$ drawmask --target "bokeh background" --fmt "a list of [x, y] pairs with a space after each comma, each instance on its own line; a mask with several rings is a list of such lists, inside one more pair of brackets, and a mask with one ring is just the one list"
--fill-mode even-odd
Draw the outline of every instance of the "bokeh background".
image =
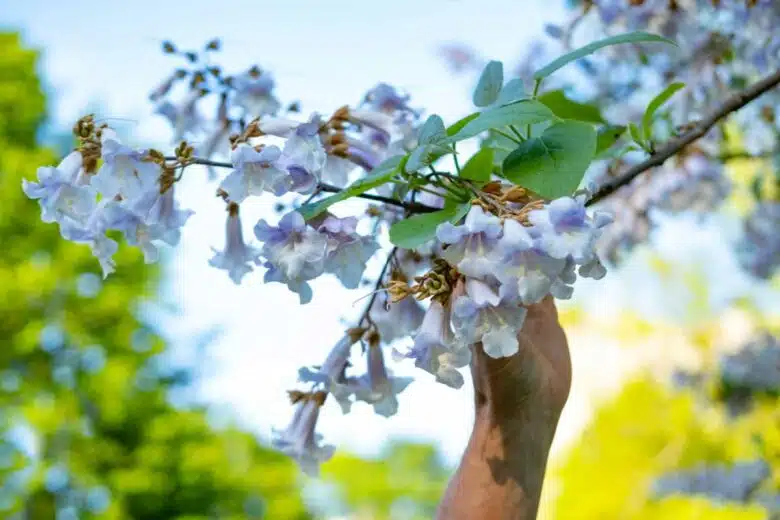
[[[468, 112], [479, 56], [520, 64], [548, 36], [545, 23], [563, 23], [580, 7], [557, 2], [452, 0], [369, 2], [307, 0], [210, 2], [4, 0], [0, 6], [0, 477], [0, 517], [16, 520], [262, 518], [429, 519], [469, 436], [472, 417], [470, 389], [454, 391], [422, 377], [400, 396], [399, 415], [387, 420], [360, 406], [345, 417], [329, 402], [318, 429], [339, 450], [317, 479], [303, 478], [293, 462], [269, 448], [270, 427], [286, 425], [291, 411], [284, 392], [295, 387], [298, 367], [324, 356], [369, 289], [346, 290], [329, 280], [316, 281], [314, 301], [304, 307], [281, 285], [263, 285], [257, 275], [238, 287], [206, 263], [212, 247], [221, 245], [225, 210], [203, 182], [184, 183], [180, 199], [196, 212], [184, 230], [181, 245], [150, 267], [134, 249], [121, 249], [116, 273], [104, 281], [87, 247], [63, 242], [55, 226], [40, 223], [38, 206], [21, 192], [21, 178], [33, 179], [37, 166], [56, 163], [73, 145], [69, 129], [82, 114], [94, 113], [138, 146], [167, 147], [173, 135], [164, 118], [153, 114], [148, 95], [177, 64], [159, 50], [163, 39], [191, 49], [216, 36], [222, 42], [219, 65], [236, 70], [258, 64], [274, 73], [278, 90], [308, 109], [325, 112], [354, 101], [380, 80], [410, 91], [413, 104], [452, 122]], [[660, 518], [763, 519], [780, 510], [780, 403], [777, 391], [729, 393], [718, 377], [723, 356], [751, 342], [771, 342], [780, 331], [780, 277], [757, 279], [740, 268], [732, 246], [755, 199], [750, 190], [772, 160], [736, 154], [724, 163], [733, 189], [718, 210], [704, 215], [685, 211], [658, 215], [650, 239], [629, 251], [603, 281], [578, 284], [573, 300], [559, 304], [575, 366], [574, 386], [557, 435], [540, 518], [585, 519]], [[658, 479], [672, 471], [704, 465], [730, 467], [762, 460], [771, 469], [746, 496], [716, 497], [694, 493], [658, 497]], [[244, 218], [250, 222], [274, 210], [261, 201]], [[399, 374], [421, 376], [406, 366], [397, 366]]]

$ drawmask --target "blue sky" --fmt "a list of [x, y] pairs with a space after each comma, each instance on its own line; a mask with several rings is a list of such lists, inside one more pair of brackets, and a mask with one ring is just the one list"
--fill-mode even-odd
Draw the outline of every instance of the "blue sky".
[[[527, 42], [540, 34], [542, 22], [558, 19], [562, 13], [555, 2], [464, 0], [398, 0], [391, 2], [288, 0], [279, 2], [238, 0], [220, 4], [206, 0], [111, 2], [102, 1], [6, 0], [0, 19], [0, 26], [22, 29], [27, 44], [43, 48], [42, 72], [50, 88], [53, 123], [69, 128], [88, 104], [98, 101], [117, 129], [163, 148], [172, 136], [164, 121], [152, 115], [146, 96], [177, 63], [160, 52], [160, 41], [168, 39], [183, 47], [198, 48], [215, 36], [225, 43], [218, 62], [227, 70], [239, 71], [256, 62], [275, 74], [278, 94], [285, 100], [300, 99], [305, 109], [324, 111], [356, 101], [379, 80], [409, 89], [415, 104], [452, 121], [469, 110], [471, 81], [452, 77], [437, 55], [438, 45], [451, 39], [469, 43], [491, 58], [513, 62]], [[356, 313], [365, 290], [346, 291], [330, 278], [316, 282], [313, 303], [299, 307], [296, 296], [279, 284], [262, 285], [259, 272], [236, 288], [224, 273], [207, 266], [211, 246], [222, 247], [225, 208], [213, 196], [213, 186], [195, 181], [180, 189], [183, 204], [197, 211], [185, 230], [182, 244], [170, 257], [162, 298], [181, 307], [182, 316], [166, 325], [169, 335], [182, 341], [191, 333], [215, 325], [223, 325], [225, 333], [212, 347], [201, 396], [228, 407], [237, 419], [267, 437], [270, 425], [283, 426], [290, 417], [283, 390], [294, 387], [299, 365], [319, 363], [344, 329], [341, 318]], [[420, 377], [401, 397], [401, 412], [389, 421], [358, 405], [350, 416], [342, 416], [332, 404], [320, 423], [327, 440], [361, 453], [372, 453], [389, 436], [409, 436], [435, 441], [453, 462], [467, 441], [472, 414], [470, 389], [456, 392], [430, 381], [426, 374], [401, 366], [396, 371]], [[608, 315], [631, 305], [643, 312], [674, 314], [686, 305], [685, 297], [673, 298], [673, 289], [650, 280], [641, 259], [599, 285], [578, 284], [579, 301], [595, 314]], [[676, 224], [674, 232], [665, 234], [660, 246], [668, 254], [696, 266], [703, 263], [711, 280], [734, 270], [719, 231], [701, 232], [696, 222]], [[267, 198], [241, 207], [246, 230], [260, 217], [268, 214], [271, 203]], [[747, 283], [731, 277], [724, 294], [712, 296], [722, 300]], [[582, 416], [576, 398], [567, 411], [573, 418]], [[614, 348], [604, 345], [602, 356], [617, 355]]]

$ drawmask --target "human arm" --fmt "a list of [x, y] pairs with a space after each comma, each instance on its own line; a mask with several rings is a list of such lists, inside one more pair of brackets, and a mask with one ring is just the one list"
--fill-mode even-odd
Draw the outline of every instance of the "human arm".
[[531, 306], [519, 336], [520, 348], [518, 353], [508, 358], [494, 359], [487, 356], [480, 345], [473, 346], [472, 374], [475, 387], [475, 422], [471, 437], [460, 464], [439, 506], [437, 520], [483, 519], [531, 520], [536, 518], [548, 456], [560, 414], [568, 396], [571, 382], [571, 365], [566, 337], [559, 323], [553, 298], [549, 297], [539, 303]]

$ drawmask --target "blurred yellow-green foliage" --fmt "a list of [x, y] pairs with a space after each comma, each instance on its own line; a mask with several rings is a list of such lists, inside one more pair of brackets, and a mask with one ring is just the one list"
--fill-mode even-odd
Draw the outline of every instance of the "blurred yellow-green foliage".
[[557, 468], [552, 476], [560, 480], [560, 494], [553, 507], [558, 519], [672, 519], [705, 518], [758, 520], [767, 518], [767, 512], [762, 508], [738, 504], [716, 504], [700, 497], [676, 497], [653, 501], [650, 491], [654, 480], [666, 471], [692, 467], [701, 462], [730, 462], [766, 458], [774, 470], [774, 481], [768, 481], [769, 488], [778, 489], [780, 473], [780, 409], [775, 398], [759, 399], [750, 413], [731, 419], [725, 407], [714, 403], [705, 402], [693, 391], [672, 390], [664, 384], [647, 377], [629, 383], [617, 397], [600, 409], [593, 422], [583, 433], [580, 441]]
[[36, 146], [36, 132], [44, 117], [44, 97], [36, 72], [36, 52], [22, 48], [18, 35], [0, 34], [0, 241], [4, 245], [0, 261], [0, 450], [0, 518], [11, 518], [14, 513], [24, 513], [29, 520], [55, 519], [55, 512], [77, 514], [66, 518], [144, 519], [249, 518], [308, 518], [300, 493], [297, 468], [285, 457], [259, 445], [251, 435], [232, 429], [216, 431], [209, 425], [203, 408], [177, 409], [166, 399], [170, 389], [184, 382], [178, 373], [167, 368], [161, 355], [167, 346], [155, 330], [135, 317], [139, 303], [154, 293], [159, 275], [134, 251], [123, 249], [116, 259], [122, 267], [105, 285], [98, 274], [98, 265], [87, 247], [62, 241], [56, 225], [41, 223], [39, 207], [21, 192], [21, 178], [34, 179], [36, 167], [58, 162], [52, 151]]

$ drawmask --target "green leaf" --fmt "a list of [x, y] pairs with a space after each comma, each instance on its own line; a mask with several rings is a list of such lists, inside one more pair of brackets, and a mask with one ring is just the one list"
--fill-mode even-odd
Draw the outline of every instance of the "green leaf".
[[444, 222], [456, 222], [462, 218], [470, 209], [470, 204], [460, 204], [460, 205], [429, 213], [415, 215], [395, 223], [391, 227], [389, 233], [389, 237], [392, 243], [397, 246], [406, 249], [412, 249], [417, 247], [434, 238], [438, 225]]
[[570, 119], [595, 123], [605, 123], [598, 107], [594, 105], [581, 103], [568, 99], [562, 89], [559, 89], [543, 93], [536, 99], [552, 110], [555, 115], [563, 119]]
[[591, 43], [564, 55], [558, 58], [546, 66], [538, 70], [534, 75], [534, 79], [539, 81], [549, 76], [561, 68], [568, 64], [592, 53], [601, 48], [618, 44], [630, 43], [653, 42], [665, 43], [670, 44], [676, 47], [676, 43], [666, 38], [653, 34], [639, 31], [613, 36]]
[[446, 129], [447, 136], [451, 137], [455, 135], [467, 124], [471, 121], [479, 116], [480, 114], [479, 112], [475, 112], [461, 119]]
[[498, 97], [503, 85], [503, 64], [499, 61], [490, 61], [484, 69], [479, 79], [473, 95], [473, 102], [476, 107], [484, 107], [493, 103]]
[[620, 138], [625, 132], [627, 127], [622, 125], [608, 125], [601, 128], [598, 132], [597, 139], [596, 156], [598, 156], [610, 149]]
[[498, 105], [505, 105], [531, 97], [525, 92], [524, 84], [522, 80], [518, 78], [515, 78], [506, 83], [502, 88], [498, 98], [495, 103]]
[[358, 180], [340, 192], [329, 196], [315, 203], [305, 204], [300, 207], [298, 211], [307, 221], [317, 216], [336, 203], [361, 194], [369, 190], [385, 184], [404, 168], [407, 158], [405, 155], [398, 155], [389, 158], [382, 162], [365, 177]]
[[431, 115], [425, 122], [420, 130], [418, 141], [421, 144], [431, 144], [445, 139], [447, 135], [443, 121], [441, 117], [437, 115]]
[[461, 170], [460, 175], [461, 177], [481, 183], [485, 183], [489, 181], [491, 176], [493, 166], [494, 152], [493, 148], [482, 148], [468, 160]]
[[503, 161], [503, 175], [509, 180], [535, 192], [543, 197], [551, 199], [572, 194], [577, 189], [594, 155], [596, 148], [596, 132], [590, 124], [576, 121], [567, 121], [551, 125], [542, 135], [524, 142]]
[[653, 117], [659, 108], [665, 103], [678, 91], [685, 87], [685, 83], [679, 82], [675, 82], [668, 86], [649, 103], [642, 119], [642, 125], [643, 135], [645, 139], [650, 140], [652, 139], [652, 123]]
[[405, 172], [415, 172], [434, 163], [437, 159], [454, 151], [450, 147], [440, 143], [434, 143], [432, 144], [425, 144], [417, 147], [410, 155], [405, 167]]
[[637, 125], [633, 123], [629, 123], [629, 133], [633, 141], [637, 144], [643, 149], [645, 149], [645, 143], [643, 135], [641, 129]]
[[453, 142], [470, 138], [492, 128], [503, 128], [510, 125], [522, 126], [554, 119], [555, 115], [545, 105], [533, 100], [522, 100], [508, 105], [490, 108], [482, 112], [475, 118], [466, 123], [455, 135], [451, 136], [449, 140]]

